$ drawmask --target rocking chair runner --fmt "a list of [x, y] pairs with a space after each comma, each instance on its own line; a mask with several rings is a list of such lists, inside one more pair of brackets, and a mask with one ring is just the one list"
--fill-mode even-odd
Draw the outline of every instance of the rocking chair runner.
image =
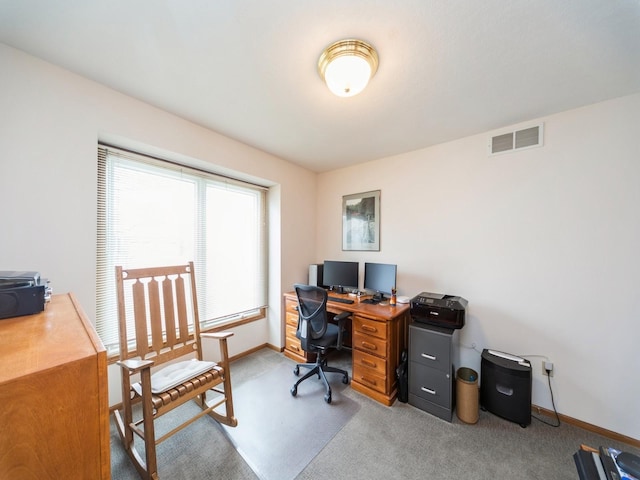
[[[220, 423], [234, 427], [238, 423], [234, 416], [227, 346], [227, 339], [233, 332], [200, 333], [193, 263], [186, 265], [125, 270], [116, 266], [116, 276], [120, 338], [120, 362], [122, 377], [122, 412], [115, 410], [116, 425], [125, 449], [143, 479], [158, 479], [156, 445], [207, 413]], [[192, 399], [201, 406], [202, 411], [156, 440], [154, 424], [155, 419]], [[214, 338], [219, 340], [221, 360], [217, 362], [203, 362], [201, 338]], [[136, 436], [144, 442], [145, 458], [140, 455], [135, 446]], [[205, 393], [211, 389], [217, 397], [208, 404]], [[181, 362], [175, 361], [187, 355], [192, 359]], [[156, 371], [156, 367], [168, 363], [163, 370]], [[141, 408], [133, 408], [136, 403], [141, 403]], [[224, 404], [224, 414], [218, 411]], [[133, 325], [132, 331], [126, 331]]]

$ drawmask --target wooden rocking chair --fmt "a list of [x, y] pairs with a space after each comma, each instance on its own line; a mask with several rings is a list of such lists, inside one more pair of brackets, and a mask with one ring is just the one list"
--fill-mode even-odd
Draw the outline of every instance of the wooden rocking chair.
[[[116, 266], [120, 346], [120, 362], [122, 377], [122, 411], [115, 410], [116, 424], [125, 449], [143, 479], [158, 479], [156, 445], [207, 413], [220, 423], [234, 427], [238, 423], [234, 416], [227, 345], [227, 339], [233, 332], [200, 333], [193, 262], [186, 265], [125, 270]], [[203, 409], [199, 413], [156, 440], [154, 424], [155, 419], [192, 399]], [[201, 341], [203, 337], [218, 338], [221, 358], [220, 362], [203, 362]], [[144, 442], [144, 460], [136, 448], [134, 434]], [[217, 397], [208, 403], [205, 393], [212, 389]], [[224, 403], [224, 414], [219, 411]]]

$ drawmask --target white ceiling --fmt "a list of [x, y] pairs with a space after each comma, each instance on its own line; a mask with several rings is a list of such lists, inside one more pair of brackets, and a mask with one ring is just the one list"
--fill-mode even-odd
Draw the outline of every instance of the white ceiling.
[[[233, 138], [313, 170], [320, 172], [421, 148], [640, 91], [640, 0], [121, 0], [0, 0], [0, 41]], [[316, 71], [317, 60], [325, 46], [346, 37], [358, 37], [372, 44], [379, 52], [380, 68], [363, 94], [347, 99], [333, 96], [323, 84]]]

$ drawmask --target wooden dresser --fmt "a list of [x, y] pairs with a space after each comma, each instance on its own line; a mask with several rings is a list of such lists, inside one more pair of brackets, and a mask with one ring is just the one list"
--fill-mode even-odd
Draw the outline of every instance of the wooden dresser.
[[[357, 299], [351, 304], [328, 301], [327, 308], [329, 312], [336, 314], [346, 311], [351, 312], [352, 377], [351, 382], [352, 388], [386, 405], [392, 405], [397, 397], [398, 390], [395, 371], [400, 362], [401, 351], [407, 346], [407, 327], [410, 321], [409, 304], [399, 304], [395, 306], [366, 304], [360, 303]], [[300, 342], [295, 335], [298, 321], [298, 315], [296, 310], [297, 302], [295, 291], [284, 294], [285, 355], [297, 362], [313, 361], [315, 357], [309, 355], [301, 349]], [[330, 296], [335, 297], [352, 298], [347, 295], [331, 292]]]
[[0, 320], [0, 479], [23, 480], [89, 480], [110, 480], [110, 443], [106, 352], [92, 325], [72, 294], [54, 295], [44, 311], [37, 314]]

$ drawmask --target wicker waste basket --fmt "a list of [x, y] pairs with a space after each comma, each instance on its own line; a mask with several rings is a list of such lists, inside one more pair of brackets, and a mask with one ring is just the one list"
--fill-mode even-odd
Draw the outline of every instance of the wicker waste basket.
[[462, 367], [457, 370], [456, 377], [456, 412], [459, 419], [464, 422], [469, 424], [473, 424], [477, 423], [479, 416], [479, 400], [478, 377], [477, 372], [472, 369], [466, 367]]

